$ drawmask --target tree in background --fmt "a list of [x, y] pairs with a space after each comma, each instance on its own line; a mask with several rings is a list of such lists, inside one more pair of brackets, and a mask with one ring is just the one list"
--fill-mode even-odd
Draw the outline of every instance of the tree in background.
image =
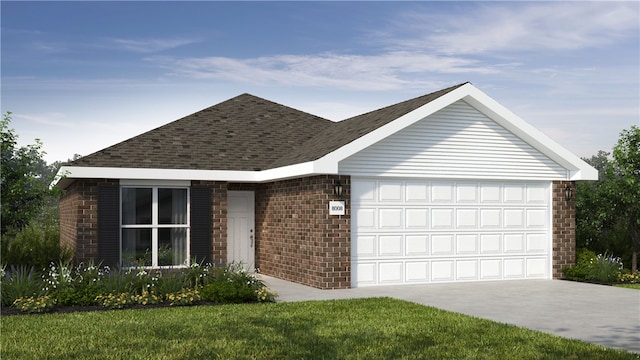
[[17, 142], [18, 137], [13, 129], [9, 127], [11, 120], [11, 113], [7, 112], [0, 123], [1, 153], [0, 173], [1, 199], [2, 203], [1, 212], [1, 225], [0, 232], [3, 236], [10, 230], [18, 231], [26, 226], [31, 220], [40, 215], [46, 202], [56, 195], [56, 190], [49, 188], [54, 177], [43, 158], [42, 143], [39, 139], [35, 139], [35, 144], [18, 147]]
[[59, 190], [50, 186], [60, 165], [58, 162], [49, 167], [43, 159], [42, 143], [37, 138], [34, 144], [20, 147], [16, 144], [18, 137], [14, 129], [10, 128], [11, 113], [7, 112], [0, 123], [1, 157], [0, 169], [1, 207], [0, 245], [3, 264], [47, 266], [50, 261], [57, 261], [66, 254], [64, 250], [60, 248], [57, 203]]
[[600, 151], [589, 159], [583, 159], [599, 171], [599, 181], [586, 181], [578, 183], [576, 201], [577, 247], [591, 250], [597, 253], [611, 253], [621, 256], [625, 264], [631, 264], [632, 271], [637, 270], [637, 255], [639, 250], [640, 232], [640, 128], [633, 126], [621, 133], [617, 144], [614, 148], [612, 159], [609, 152]]
[[616, 200], [613, 204], [611, 211], [613, 216], [619, 217], [619, 224], [626, 234], [631, 244], [631, 255], [632, 271], [637, 270], [637, 258], [640, 247], [640, 128], [633, 126], [631, 128], [623, 131], [613, 151], [613, 164], [610, 177], [614, 180], [610, 182], [611, 186], [608, 189], [609, 196]]

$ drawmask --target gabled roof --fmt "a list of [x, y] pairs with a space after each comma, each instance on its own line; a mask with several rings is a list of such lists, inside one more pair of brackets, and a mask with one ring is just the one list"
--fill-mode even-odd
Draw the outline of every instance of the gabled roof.
[[459, 100], [463, 100], [568, 170], [567, 180], [597, 180], [597, 171], [528, 124], [469, 83], [464, 83], [338, 122], [334, 122], [247, 94], [241, 95], [77, 160], [61, 168], [60, 173], [68, 176], [57, 185], [65, 187], [69, 179], [76, 178], [155, 179], [178, 180], [208, 180], [258, 182], [319, 174], [337, 174], [340, 161], [438, 111]]

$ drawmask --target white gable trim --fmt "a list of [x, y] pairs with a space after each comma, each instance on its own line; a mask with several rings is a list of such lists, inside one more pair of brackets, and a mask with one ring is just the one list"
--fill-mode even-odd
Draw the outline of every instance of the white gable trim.
[[459, 100], [463, 100], [499, 124], [519, 137], [540, 152], [567, 169], [568, 173], [567, 180], [598, 180], [598, 171], [549, 138], [472, 85], [468, 83], [387, 124], [326, 155], [319, 160], [329, 161], [336, 164], [340, 161], [411, 125]]

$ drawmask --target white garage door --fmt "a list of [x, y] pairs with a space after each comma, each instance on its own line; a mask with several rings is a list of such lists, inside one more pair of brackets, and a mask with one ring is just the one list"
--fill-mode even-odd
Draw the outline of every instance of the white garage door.
[[441, 282], [542, 278], [550, 278], [550, 253], [551, 249], [550, 218], [550, 182], [437, 181], [352, 178], [352, 286]]

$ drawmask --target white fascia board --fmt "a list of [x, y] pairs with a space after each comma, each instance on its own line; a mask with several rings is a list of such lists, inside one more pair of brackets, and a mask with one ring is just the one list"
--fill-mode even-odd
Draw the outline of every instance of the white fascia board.
[[62, 166], [58, 173], [60, 180], [56, 186], [66, 188], [72, 179], [87, 178], [94, 178], [128, 180], [132, 181], [143, 180], [192, 181], [190, 180], [213, 181], [242, 182], [254, 183], [259, 182], [265, 182], [319, 174], [337, 173], [337, 165], [327, 164], [325, 160], [317, 162], [309, 162], [260, 171], [236, 171], [214, 170], [172, 169], [144, 168], [85, 167], [67, 166]]
[[469, 88], [469, 94], [461, 99], [463, 100], [523, 140], [542, 153], [568, 170], [568, 180], [598, 180], [598, 171], [594, 168], [550, 138], [513, 113], [493, 99], [475, 87]]

